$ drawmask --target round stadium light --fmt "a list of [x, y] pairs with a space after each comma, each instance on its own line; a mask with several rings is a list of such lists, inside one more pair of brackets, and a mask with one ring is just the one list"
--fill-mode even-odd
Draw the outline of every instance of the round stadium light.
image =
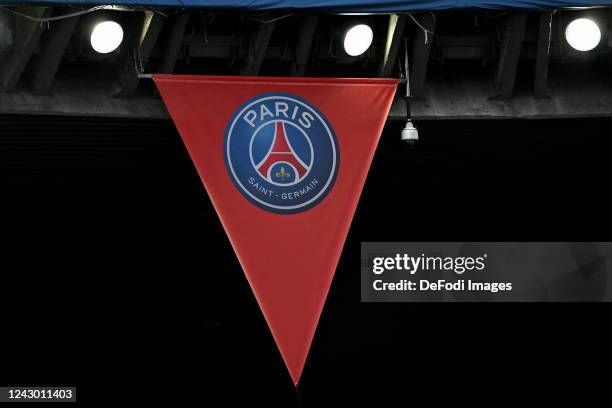
[[113, 21], [104, 21], [95, 25], [91, 33], [90, 42], [93, 49], [97, 52], [103, 54], [109, 53], [117, 49], [120, 45], [123, 39], [123, 30], [120, 24]]
[[343, 43], [345, 52], [350, 56], [358, 56], [366, 52], [371, 45], [373, 38], [373, 32], [371, 27], [365, 24], [358, 24], [349, 28], [345, 33]]
[[571, 47], [579, 51], [589, 51], [595, 48], [599, 43], [601, 39], [601, 32], [597, 24], [593, 20], [585, 18], [579, 18], [572, 21], [567, 27], [565, 33], [566, 39]]

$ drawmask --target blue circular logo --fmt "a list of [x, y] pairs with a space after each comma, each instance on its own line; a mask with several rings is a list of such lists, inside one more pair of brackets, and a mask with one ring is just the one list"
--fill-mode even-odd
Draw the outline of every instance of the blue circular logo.
[[334, 184], [338, 169], [339, 157], [337, 141], [333, 130], [322, 113], [306, 100], [289, 94], [272, 93], [255, 96], [239, 107], [232, 117], [226, 129], [223, 150], [228, 174], [242, 195], [254, 204], [265, 210], [281, 214], [293, 214], [305, 211], [318, 204], [329, 192]]

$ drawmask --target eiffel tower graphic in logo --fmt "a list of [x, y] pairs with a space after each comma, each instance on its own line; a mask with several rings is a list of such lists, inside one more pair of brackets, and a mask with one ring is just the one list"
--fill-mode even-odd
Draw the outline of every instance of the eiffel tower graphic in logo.
[[275, 133], [272, 146], [265, 158], [256, 166], [257, 171], [265, 178], [269, 181], [280, 183], [285, 183], [296, 182], [302, 179], [307, 172], [309, 166], [304, 163], [296, 154], [291, 147], [287, 139], [284, 123], [279, 121], [275, 125]]

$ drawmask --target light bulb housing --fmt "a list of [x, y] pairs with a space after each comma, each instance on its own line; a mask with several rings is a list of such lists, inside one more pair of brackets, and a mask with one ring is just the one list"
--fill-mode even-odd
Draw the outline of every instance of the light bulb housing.
[[415, 144], [419, 140], [418, 131], [414, 126], [410, 119], [408, 119], [404, 128], [401, 132], [401, 140], [409, 144]]

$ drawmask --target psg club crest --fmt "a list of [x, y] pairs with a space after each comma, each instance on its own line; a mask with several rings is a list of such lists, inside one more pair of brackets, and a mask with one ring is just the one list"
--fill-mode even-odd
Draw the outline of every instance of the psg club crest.
[[228, 174], [242, 195], [254, 204], [267, 211], [282, 214], [293, 214], [305, 211], [315, 206], [324, 199], [333, 186], [338, 171], [339, 159], [338, 145], [333, 129], [320, 111], [306, 100], [290, 94], [271, 93], [259, 95], [249, 100], [235, 112], [226, 129], [223, 150]]

